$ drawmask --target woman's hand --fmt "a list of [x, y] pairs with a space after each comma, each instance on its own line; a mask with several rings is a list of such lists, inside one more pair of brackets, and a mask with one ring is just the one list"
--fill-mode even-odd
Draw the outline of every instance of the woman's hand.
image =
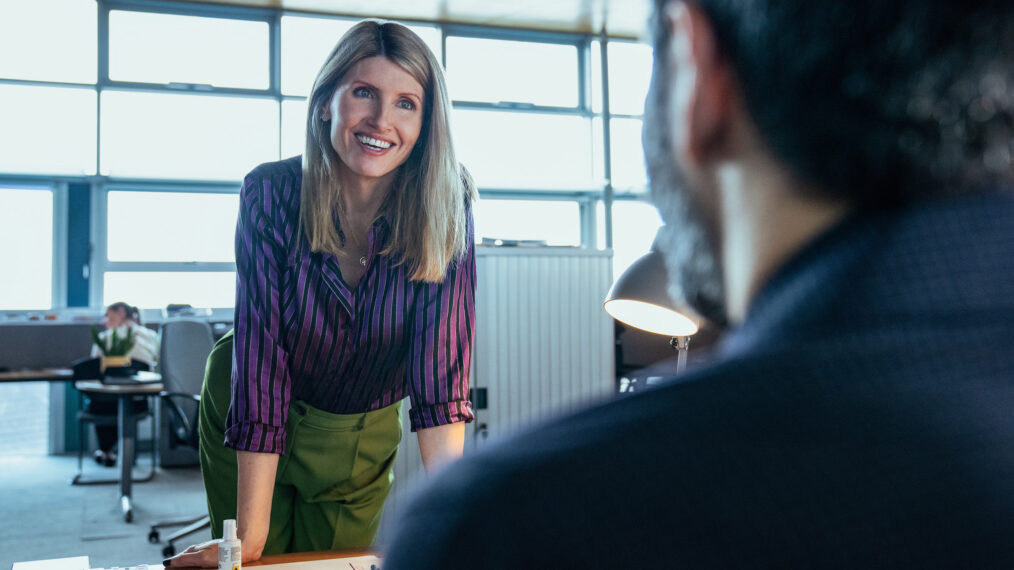
[[207, 568], [217, 567], [218, 563], [218, 550], [219, 540], [213, 540], [191, 546], [177, 555], [162, 562], [165, 567], [178, 568], [194, 567]]
[[[178, 555], [163, 561], [163, 565], [168, 568], [216, 568], [218, 564], [219, 540], [216, 539], [191, 546]], [[260, 556], [259, 552], [250, 552], [244, 549], [242, 559], [243, 563], [256, 561]]]

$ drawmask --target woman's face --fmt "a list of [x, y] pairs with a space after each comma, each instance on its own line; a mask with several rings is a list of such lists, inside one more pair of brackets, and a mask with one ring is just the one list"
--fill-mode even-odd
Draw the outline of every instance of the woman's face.
[[107, 329], [115, 329], [127, 323], [127, 318], [125, 309], [121, 308], [118, 309], [108, 308], [105, 314], [105, 325]]
[[324, 120], [330, 120], [330, 138], [334, 149], [351, 174], [367, 181], [387, 178], [392, 179], [396, 169], [408, 159], [420, 134], [423, 120], [424, 89], [408, 72], [385, 57], [376, 56], [359, 61], [349, 70], [339, 84], [324, 113]]

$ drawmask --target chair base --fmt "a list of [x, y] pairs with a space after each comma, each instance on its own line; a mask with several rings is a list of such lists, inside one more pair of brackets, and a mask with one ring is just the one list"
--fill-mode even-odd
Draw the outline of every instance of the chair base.
[[[120, 484], [120, 477], [87, 477], [82, 471], [78, 471], [70, 480], [70, 485], [91, 485]], [[156, 472], [155, 459], [153, 456], [151, 466], [147, 473], [141, 477], [131, 477], [131, 483], [143, 483], [152, 480]]]
[[175, 549], [174, 542], [194, 533], [206, 528], [210, 528], [210, 518], [207, 514], [202, 516], [166, 521], [161, 521], [151, 524], [148, 539], [152, 544], [160, 542], [159, 529], [169, 527], [187, 525], [166, 537], [167, 545], [162, 552], [163, 556], [170, 557], [175, 555]]

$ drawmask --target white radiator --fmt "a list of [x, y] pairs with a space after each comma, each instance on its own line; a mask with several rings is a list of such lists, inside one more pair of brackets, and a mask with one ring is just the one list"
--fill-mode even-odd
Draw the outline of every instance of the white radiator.
[[[581, 407], [615, 392], [613, 323], [601, 306], [612, 280], [611, 252], [570, 248], [481, 248], [477, 249], [476, 329], [471, 381], [473, 392], [485, 390], [487, 409], [475, 409], [476, 419], [466, 429], [465, 454], [473, 452], [488, 442], [509, 435], [526, 426]], [[407, 426], [408, 401], [403, 402], [403, 439], [395, 469], [395, 485], [387, 502], [378, 540], [381, 544], [392, 530], [394, 521], [425, 480], [415, 434]]]

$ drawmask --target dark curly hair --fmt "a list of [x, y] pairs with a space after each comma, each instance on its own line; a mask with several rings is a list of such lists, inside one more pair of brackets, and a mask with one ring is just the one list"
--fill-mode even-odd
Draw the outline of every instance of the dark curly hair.
[[[712, 25], [721, 52], [736, 70], [750, 113], [771, 151], [800, 179], [825, 195], [846, 199], [859, 207], [902, 204], [946, 195], [1011, 188], [1014, 175], [1014, 2], [1001, 0], [689, 0], [704, 11]], [[669, 0], [657, 0], [653, 28], [656, 53], [661, 54], [670, 40], [659, 15]]]

